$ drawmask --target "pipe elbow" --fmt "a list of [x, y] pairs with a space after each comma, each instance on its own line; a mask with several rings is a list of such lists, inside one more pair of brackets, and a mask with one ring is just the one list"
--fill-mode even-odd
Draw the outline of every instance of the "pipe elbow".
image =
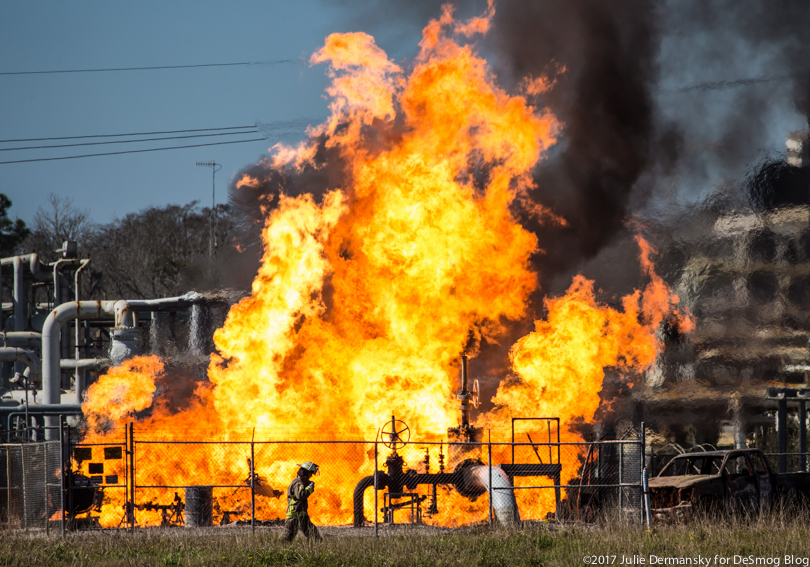
[[134, 313], [129, 304], [126, 300], [121, 299], [115, 302], [114, 306], [115, 320], [115, 327], [127, 327], [131, 328], [136, 326]]
[[353, 523], [354, 527], [361, 527], [365, 524], [364, 505], [364, 494], [367, 489], [374, 486], [374, 475], [363, 477], [355, 487], [353, 495]]
[[[354, 490], [353, 497], [353, 523], [354, 527], [361, 527], [365, 524], [364, 505], [364, 494], [367, 489], [375, 486], [375, 475], [371, 475], [363, 478], [359, 481]], [[377, 489], [382, 489], [388, 485], [388, 478], [386, 474], [379, 471], [376, 472], [377, 485]]]

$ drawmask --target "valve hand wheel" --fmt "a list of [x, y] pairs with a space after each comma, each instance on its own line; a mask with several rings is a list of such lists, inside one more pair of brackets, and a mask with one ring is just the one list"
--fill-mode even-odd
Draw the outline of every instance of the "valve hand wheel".
[[[381, 430], [381, 441], [385, 447], [395, 450], [402, 448], [408, 443], [410, 436], [410, 429], [403, 421], [393, 419], [385, 424]], [[388, 439], [386, 442], [386, 436]]]

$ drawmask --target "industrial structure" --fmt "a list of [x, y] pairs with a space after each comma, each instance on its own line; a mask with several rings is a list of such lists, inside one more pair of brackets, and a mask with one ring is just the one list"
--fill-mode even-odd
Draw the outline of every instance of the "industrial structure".
[[805, 403], [810, 395], [808, 376], [810, 369], [810, 185], [797, 188], [809, 170], [807, 132], [797, 132], [787, 140], [787, 161], [771, 165], [763, 179], [750, 181], [761, 194], [751, 196], [751, 203], [701, 211], [692, 219], [680, 219], [662, 255], [670, 257], [673, 289], [695, 316], [696, 330], [687, 337], [666, 335], [667, 348], [647, 377], [646, 388], [633, 395], [638, 414], [661, 434], [657, 437], [663, 442], [675, 441], [686, 447], [704, 444], [738, 447], [755, 446], [772, 453], [795, 453], [806, 471], [806, 429]]
[[188, 356], [201, 358], [200, 365], [207, 366], [207, 357], [213, 349], [212, 336], [214, 325], [221, 324], [233, 299], [221, 294], [204, 295], [192, 292], [179, 297], [144, 300], [111, 299], [107, 300], [83, 300], [79, 295], [81, 273], [91, 260], [77, 257], [77, 242], [67, 241], [59, 251], [61, 257], [55, 262], [43, 263], [37, 254], [28, 254], [1, 259], [3, 300], [0, 315], [0, 342], [0, 427], [4, 440], [19, 439], [22, 431], [34, 439], [51, 436], [59, 422], [59, 416], [79, 416], [86, 386], [109, 367], [139, 353], [171, 354], [172, 348], [184, 351]]
[[[806, 403], [810, 395], [810, 202], [771, 207], [720, 211], [680, 226], [665, 254], [676, 258], [672, 288], [695, 316], [697, 329], [688, 337], [666, 328], [662, 331], [666, 348], [642, 385], [612, 407], [619, 414], [650, 425], [659, 444], [754, 446], [776, 453], [779, 473], [787, 470], [789, 453], [796, 453], [796, 467], [807, 471]], [[164, 358], [182, 358], [184, 367], [203, 380], [214, 348], [212, 336], [240, 295], [231, 293], [202, 294], [194, 292], [172, 298], [87, 300], [80, 297], [80, 279], [90, 260], [78, 256], [76, 242], [65, 242], [56, 261], [45, 264], [35, 253], [0, 259], [3, 295], [0, 316], [0, 443], [27, 443], [60, 439], [65, 421], [79, 417], [87, 386], [108, 369], [137, 354], [156, 354]], [[410, 522], [438, 513], [438, 487], [450, 489], [471, 500], [487, 494], [492, 517], [504, 525], [520, 520], [515, 477], [536, 477], [554, 492], [554, 515], [565, 515], [563, 488], [567, 489], [568, 509], [604, 504], [586, 485], [618, 487], [619, 508], [637, 511], [639, 506], [622, 503], [626, 489], [641, 494], [641, 472], [646, 450], [644, 432], [631, 448], [591, 445], [573, 460], [576, 471], [564, 480], [559, 421], [555, 417], [525, 416], [554, 423], [555, 441], [550, 435], [545, 445], [558, 451], [544, 461], [529, 438], [537, 462], [514, 462], [514, 426], [512, 462], [495, 464], [491, 454], [484, 455], [484, 431], [474, 426], [470, 414], [479, 404], [477, 383], [469, 384], [466, 355], [461, 358], [458, 393], [459, 424], [447, 429], [447, 444], [440, 447], [438, 470], [431, 473], [427, 450], [422, 471], [409, 468], [399, 451], [408, 443], [408, 426], [394, 417], [381, 428], [378, 440], [389, 452], [371, 474], [357, 479], [352, 498], [354, 527], [366, 525], [367, 490], [382, 493], [383, 522], [393, 523], [398, 511], [408, 509]], [[76, 474], [67, 482], [80, 500], [61, 507], [73, 516], [99, 505], [91, 477]], [[116, 458], [127, 461], [125, 520], [135, 526], [134, 442], [131, 429]], [[806, 134], [789, 139], [787, 167], [809, 171]], [[177, 494], [171, 504], [140, 504], [161, 509], [167, 522], [179, 520], [184, 504]], [[256, 479], [252, 440], [247, 486], [254, 497]], [[616, 425], [597, 424], [597, 442], [609, 438]], [[210, 487], [188, 487], [210, 506]], [[64, 462], [50, 461], [67, 478]], [[2, 465], [9, 472], [11, 457]]]

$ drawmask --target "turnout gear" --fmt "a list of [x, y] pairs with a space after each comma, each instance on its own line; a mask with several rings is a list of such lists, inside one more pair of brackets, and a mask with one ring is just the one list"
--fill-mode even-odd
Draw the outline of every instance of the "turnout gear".
[[311, 476], [318, 472], [318, 466], [311, 462], [301, 463], [296, 477], [289, 486], [287, 493], [288, 504], [285, 525], [285, 532], [281, 539], [291, 542], [300, 528], [304, 535], [309, 539], [313, 537], [318, 540], [322, 539], [316, 527], [311, 521], [308, 515], [308, 498], [314, 493], [315, 483], [310, 481]]
[[291, 518], [304, 515], [307, 515], [308, 503], [307, 499], [314, 491], [314, 483], [304, 484], [304, 482], [300, 477], [296, 477], [291, 484], [287, 492], [288, 505], [286, 518]]
[[323, 540], [316, 526], [311, 521], [307, 515], [302, 516], [285, 520], [285, 531], [282, 537], [283, 540], [289, 542], [293, 540], [297, 533], [299, 528], [304, 535], [308, 540], [312, 538], [318, 541]]

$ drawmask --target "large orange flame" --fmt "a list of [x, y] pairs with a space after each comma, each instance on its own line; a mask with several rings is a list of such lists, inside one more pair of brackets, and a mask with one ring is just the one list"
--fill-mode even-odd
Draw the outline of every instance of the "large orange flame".
[[[345, 164], [346, 186], [332, 188], [319, 203], [309, 195], [280, 197], [263, 230], [264, 254], [251, 294], [234, 306], [214, 337], [217, 350], [209, 367], [210, 386], [199, 385], [193, 405], [176, 413], [158, 398], [149, 417], [138, 420], [138, 431], [149, 431], [150, 438], [169, 438], [203, 426], [217, 439], [242, 439], [255, 428], [257, 438], [317, 439], [374, 438], [378, 427], [392, 413], [409, 424], [418, 440], [439, 441], [460, 420], [454, 395], [458, 358], [472, 339], [499, 342], [509, 322], [527, 319], [527, 301], [538, 285], [529, 259], [538, 249], [537, 238], [518, 223], [510, 210], [532, 185], [531, 171], [556, 139], [560, 126], [551, 113], [497, 86], [485, 60], [464, 39], [488, 31], [493, 12], [491, 3], [485, 16], [457, 23], [448, 7], [424, 29], [419, 53], [409, 73], [391, 61], [367, 33], [333, 34], [310, 61], [328, 64], [331, 117], [297, 147], [276, 146], [270, 164], [293, 174], [303, 166], [325, 167], [316, 161], [319, 140], [337, 152]], [[648, 244], [639, 239], [651, 284], [625, 299], [622, 311], [599, 305], [591, 282], [577, 276], [565, 297], [546, 299], [548, 318], [511, 348], [513, 374], [497, 391], [494, 411], [477, 419], [480, 425], [504, 431], [512, 415], [547, 415], [592, 420], [598, 406], [604, 367], [615, 366], [629, 375], [652, 364], [661, 346], [655, 334], [663, 318], [674, 310], [676, 300], [651, 269]], [[347, 522], [351, 520], [351, 491], [358, 478], [373, 471], [373, 459], [368, 453], [341, 458], [328, 448], [313, 446], [309, 457], [322, 463], [323, 476], [312, 507], [315, 522]], [[246, 463], [185, 453], [161, 455], [159, 469], [138, 468], [140, 484], [241, 483], [247, 475]], [[127, 365], [129, 375], [114, 369], [87, 393], [86, 414], [103, 415], [110, 396], [101, 393], [101, 383], [134, 382], [132, 371], [157, 380], [163, 370], [157, 361], [144, 357]], [[287, 446], [272, 446], [256, 457], [257, 474], [283, 490], [297, 469], [294, 455]], [[443, 512], [432, 520], [446, 525], [479, 520], [487, 506], [447, 491]], [[259, 517], [283, 515], [284, 502], [267, 489], [259, 498]], [[524, 498], [523, 517], [543, 517], [549, 504]], [[255, 190], [261, 181], [246, 174], [236, 185], [243, 191]], [[549, 86], [540, 78], [525, 83], [534, 95]], [[533, 203], [533, 214], [555, 218], [540, 205]], [[159, 523], [157, 512], [140, 516], [141, 521]], [[106, 526], [119, 520], [120, 511], [102, 519]], [[127, 415], [145, 407], [133, 401]], [[221, 506], [244, 507], [235, 501]], [[566, 428], [566, 440], [576, 436]]]

